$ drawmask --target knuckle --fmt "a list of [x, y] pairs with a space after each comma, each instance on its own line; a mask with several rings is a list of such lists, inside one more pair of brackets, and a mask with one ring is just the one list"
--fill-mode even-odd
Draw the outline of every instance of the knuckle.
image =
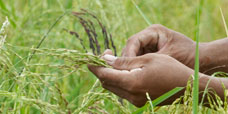
[[150, 30], [148, 31], [153, 31], [157, 32], [162, 31], [160, 32], [165, 32], [165, 33], [169, 31], [169, 29], [164, 26], [160, 24], [153, 24], [155, 25], [151, 25], [148, 29]]
[[121, 67], [123, 64], [123, 60], [121, 58], [117, 58], [114, 62], [113, 66], [114, 68], [119, 67]]
[[152, 25], [148, 28], [155, 29], [159, 29], [164, 28], [164, 26], [160, 24], [154, 24]]
[[150, 59], [155, 55], [148, 53], [150, 54], [146, 54], [142, 56], [142, 59]]
[[148, 63], [155, 58], [154, 54], [146, 54], [142, 56], [141, 60], [143, 60], [143, 63]]
[[134, 40], [135, 35], [134, 35], [127, 40], [127, 44], [131, 44]]

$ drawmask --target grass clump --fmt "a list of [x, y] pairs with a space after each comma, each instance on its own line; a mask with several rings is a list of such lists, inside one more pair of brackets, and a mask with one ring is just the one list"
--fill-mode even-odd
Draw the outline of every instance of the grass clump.
[[[121, 113], [130, 113], [130, 111], [126, 109], [118, 102], [118, 98], [107, 92], [101, 88], [98, 79], [94, 84], [90, 91], [84, 95], [81, 105], [75, 107], [73, 103], [67, 100], [65, 96], [60, 88], [59, 83], [55, 82], [70, 75], [75, 72], [83, 71], [83, 65], [91, 64], [92, 65], [109, 67], [104, 60], [100, 59], [101, 49], [100, 45], [97, 39], [97, 35], [92, 20], [85, 20], [85, 17], [83, 17], [74, 12], [73, 14], [79, 18], [81, 24], [84, 28], [88, 36], [90, 44], [90, 48], [93, 53], [84, 53], [76, 50], [65, 49], [61, 48], [56, 49], [44, 48], [40, 48], [41, 45], [47, 37], [50, 32], [56, 24], [65, 14], [59, 17], [56, 21], [50, 28], [47, 33], [43, 36], [41, 40], [35, 48], [29, 48], [13, 46], [7, 43], [4, 52], [13, 51], [9, 48], [20, 48], [23, 50], [27, 50], [33, 52], [24, 58], [15, 52], [13, 54], [19, 56], [23, 65], [21, 70], [14, 69], [8, 68], [3, 68], [7, 66], [1, 62], [2, 66], [1, 70], [2, 74], [5, 69], [1, 82], [0, 101], [4, 103], [1, 107], [3, 112], [20, 112], [19, 108], [26, 107], [30, 106], [44, 113], [75, 113], [75, 114], [84, 112], [93, 113], [106, 113], [108, 112], [100, 107], [104, 106], [103, 100], [112, 101]], [[104, 38], [104, 42], [105, 48], [110, 48], [110, 46], [116, 51], [114, 43], [111, 38], [111, 34], [107, 33], [105, 26], [100, 22], [96, 16], [90, 13], [85, 10], [81, 10], [86, 14], [94, 17], [102, 29], [102, 31]], [[55, 76], [55, 74], [45, 73], [36, 73], [33, 68], [41, 68], [44, 67], [50, 70], [54, 68], [64, 72], [72, 71], [61, 77]], [[62, 62], [58, 64], [44, 63], [41, 62], [33, 64], [32, 58], [48, 58], [57, 60]], [[83, 49], [87, 52], [86, 46], [83, 43], [85, 42], [79, 36], [76, 32], [65, 30], [73, 35], [79, 40], [81, 44]], [[1, 36], [4, 32], [4, 30], [8, 21], [7, 20], [1, 30]], [[1, 58], [5, 58], [2, 53], [1, 54]], [[8, 66], [14, 67], [15, 65], [11, 64]], [[5, 35], [1, 39], [5, 40]], [[11, 74], [12, 70], [16, 73]]]
[[[189, 81], [184, 95], [175, 101], [172, 105], [166, 106], [157, 106], [161, 101], [170, 96], [175, 92], [168, 93], [155, 100], [149, 102], [142, 108], [136, 108], [124, 99], [121, 104], [118, 97], [102, 88], [99, 82], [87, 69], [85, 64], [90, 64], [109, 67], [104, 61], [99, 58], [100, 55], [105, 49], [110, 48], [115, 52], [115, 55], [119, 54], [118, 50], [122, 49], [128, 37], [136, 33], [151, 24], [151, 22], [162, 24], [170, 28], [183, 33], [190, 37], [194, 37], [195, 27], [195, 7], [199, 3], [192, 1], [167, 1], [163, 0], [143, 1], [138, 0], [126, 1], [121, 0], [105, 1], [98, 0], [94, 1], [73, 0], [59, 0], [55, 1], [45, 0], [41, 2], [38, 0], [15, 1], [11, 0], [3, 1], [0, 0], [0, 15], [1, 23], [4, 23], [6, 15], [8, 17], [10, 24], [8, 28], [3, 27], [6, 32], [0, 34], [2, 42], [0, 52], [0, 113], [69, 113], [93, 113], [97, 114], [104, 113], [104, 114], [115, 113], [126, 114], [131, 113], [135, 114], [148, 113], [191, 113], [193, 110], [193, 87]], [[217, 6], [221, 6], [224, 10], [223, 21], [225, 22], [226, 15], [225, 14], [227, 2], [223, 1], [218, 1], [210, 0], [204, 3], [204, 12], [201, 16], [200, 28], [199, 41], [209, 41], [223, 37], [222, 25], [217, 17], [220, 16]], [[206, 88], [204, 93], [205, 95], [204, 100], [210, 101], [208, 105], [213, 106], [213, 108], [204, 107], [203, 102], [198, 105], [198, 113], [227, 113], [227, 103], [222, 101], [210, 88]], [[228, 73], [217, 73], [215, 76], [225, 77]], [[139, 12], [143, 18], [139, 17]], [[71, 11], [77, 11], [72, 14]], [[7, 32], [7, 39], [5, 36]], [[81, 9], [85, 8], [90, 10]]]

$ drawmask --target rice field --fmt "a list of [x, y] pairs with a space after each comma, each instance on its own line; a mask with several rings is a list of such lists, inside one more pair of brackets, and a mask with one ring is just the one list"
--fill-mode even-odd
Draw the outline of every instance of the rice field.
[[[144, 107], [138, 108], [131, 104], [126, 100], [122, 100], [117, 96], [102, 88], [100, 83], [94, 75], [88, 71], [87, 64], [90, 64], [109, 67], [99, 56], [105, 49], [110, 48], [119, 56], [129, 37], [152, 24], [161, 24], [169, 28], [182, 33], [196, 41], [203, 42], [207, 42], [223, 38], [228, 36], [225, 23], [228, 19], [228, 0], [204, 0], [203, 5], [200, 5], [200, 0], [181, 0], [177, 1], [157, 0], [0, 0], [0, 99], [0, 113], [43, 114], [61, 113], [74, 114], [142, 114], [158, 113], [156, 114], [181, 113], [192, 113], [194, 102], [193, 104], [194, 94], [190, 79], [183, 96], [174, 101], [172, 105], [164, 106], [157, 106], [167, 97], [182, 89], [180, 88], [175, 90], [157, 99], [151, 101], [150, 97], [148, 97], [148, 102]], [[210, 108], [201, 105], [197, 105], [199, 113], [217, 114], [228, 113], [227, 102], [223, 102], [216, 94], [212, 92], [216, 97], [216, 101], [209, 97], [205, 98], [209, 101]], [[228, 74], [218, 72], [212, 76], [222, 76]], [[199, 6], [203, 6], [199, 18], [196, 18], [199, 11]], [[205, 94], [211, 93], [206, 89]], [[198, 31], [198, 37], [196, 37], [196, 31]], [[93, 37], [97, 40], [92, 41]], [[198, 20], [198, 26], [196, 24]]]

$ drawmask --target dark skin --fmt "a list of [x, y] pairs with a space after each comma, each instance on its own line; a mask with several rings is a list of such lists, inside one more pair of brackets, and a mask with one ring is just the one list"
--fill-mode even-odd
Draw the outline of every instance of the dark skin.
[[[152, 100], [158, 97], [172, 89], [176, 87], [185, 87], [190, 76], [194, 74], [193, 66], [194, 68], [195, 45], [196, 45], [194, 41], [182, 34], [169, 29], [161, 25], [153, 25], [130, 37], [122, 53], [122, 57], [114, 57], [111, 50], [105, 50], [103, 58], [106, 62], [114, 68], [110, 68], [100, 67], [88, 65], [89, 70], [97, 76], [101, 82], [104, 88], [125, 99], [126, 99], [133, 104], [138, 107], [142, 106], [146, 103], [147, 99], [145, 93], [148, 92]], [[228, 39], [227, 38], [215, 41], [207, 43], [200, 43], [199, 49], [200, 53], [200, 67], [199, 80], [199, 90], [203, 91], [209, 79], [211, 79], [209, 87], [214, 89], [219, 96], [223, 99], [224, 97], [224, 91], [222, 87], [221, 83], [224, 83], [227, 88], [228, 86], [228, 80], [224, 78], [217, 78], [208, 76], [213, 72], [220, 71], [227, 72], [228, 60], [228, 48], [224, 48], [224, 46], [228, 45]], [[179, 93], [168, 99], [161, 104], [163, 105], [170, 104], [177, 98], [184, 94], [180, 91]]]

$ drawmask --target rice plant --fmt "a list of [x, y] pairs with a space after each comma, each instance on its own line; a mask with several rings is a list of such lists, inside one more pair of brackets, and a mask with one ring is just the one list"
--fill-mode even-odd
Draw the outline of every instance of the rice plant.
[[[201, 13], [203, 0], [199, 3], [194, 1], [174, 1], [176, 2], [162, 0], [144, 1], [137, 0], [125, 1], [120, 0], [106, 1], [96, 0], [92, 1], [76, 0], [56, 0], [58, 1], [45, 0], [41, 1], [37, 0], [8, 0], [6, 1], [0, 0], [0, 21], [2, 24], [0, 32], [0, 113], [55, 113], [82, 114], [86, 113], [99, 114], [105, 114], [116, 113], [123, 114], [176, 113], [212, 113], [227, 113], [227, 89], [225, 92], [225, 102], [221, 100], [212, 89], [206, 87], [203, 93], [204, 97], [203, 100], [208, 100], [208, 105], [203, 102], [197, 103], [197, 82], [192, 85], [192, 81], [197, 81], [198, 68], [198, 61], [196, 60], [196, 70], [194, 79], [190, 78], [185, 88], [176, 88], [153, 100], [147, 95], [148, 99], [148, 103], [141, 108], [137, 108], [125, 100], [120, 101], [117, 96], [102, 88], [100, 82], [87, 69], [87, 64], [109, 67], [104, 60], [100, 59], [101, 53], [106, 49], [112, 49], [115, 55], [120, 55], [122, 49], [126, 42], [127, 38], [146, 27], [152, 23], [160, 23], [178, 31], [182, 32], [190, 37], [194, 37], [192, 33], [196, 32], [195, 36], [197, 42], [202, 41], [209, 41], [222, 36], [227, 30], [225, 21], [227, 17], [226, 12], [227, 1], [215, 1], [213, 0], [205, 1], [202, 15]], [[157, 106], [163, 101], [183, 89], [185, 89], [184, 95], [174, 101], [171, 105], [163, 106]], [[221, 15], [216, 11], [220, 5], [224, 12], [220, 11], [222, 15], [223, 25], [219, 24], [222, 20], [216, 19]], [[212, 76], [219, 77], [227, 77], [227, 73], [217, 72]], [[195, 27], [194, 21], [197, 21], [197, 26]], [[197, 14], [197, 20], [193, 15]], [[222, 26], [225, 25], [225, 31]], [[195, 13], [197, 5], [197, 13]], [[196, 49], [196, 57], [198, 58]], [[204, 107], [206, 105], [211, 107]]]

